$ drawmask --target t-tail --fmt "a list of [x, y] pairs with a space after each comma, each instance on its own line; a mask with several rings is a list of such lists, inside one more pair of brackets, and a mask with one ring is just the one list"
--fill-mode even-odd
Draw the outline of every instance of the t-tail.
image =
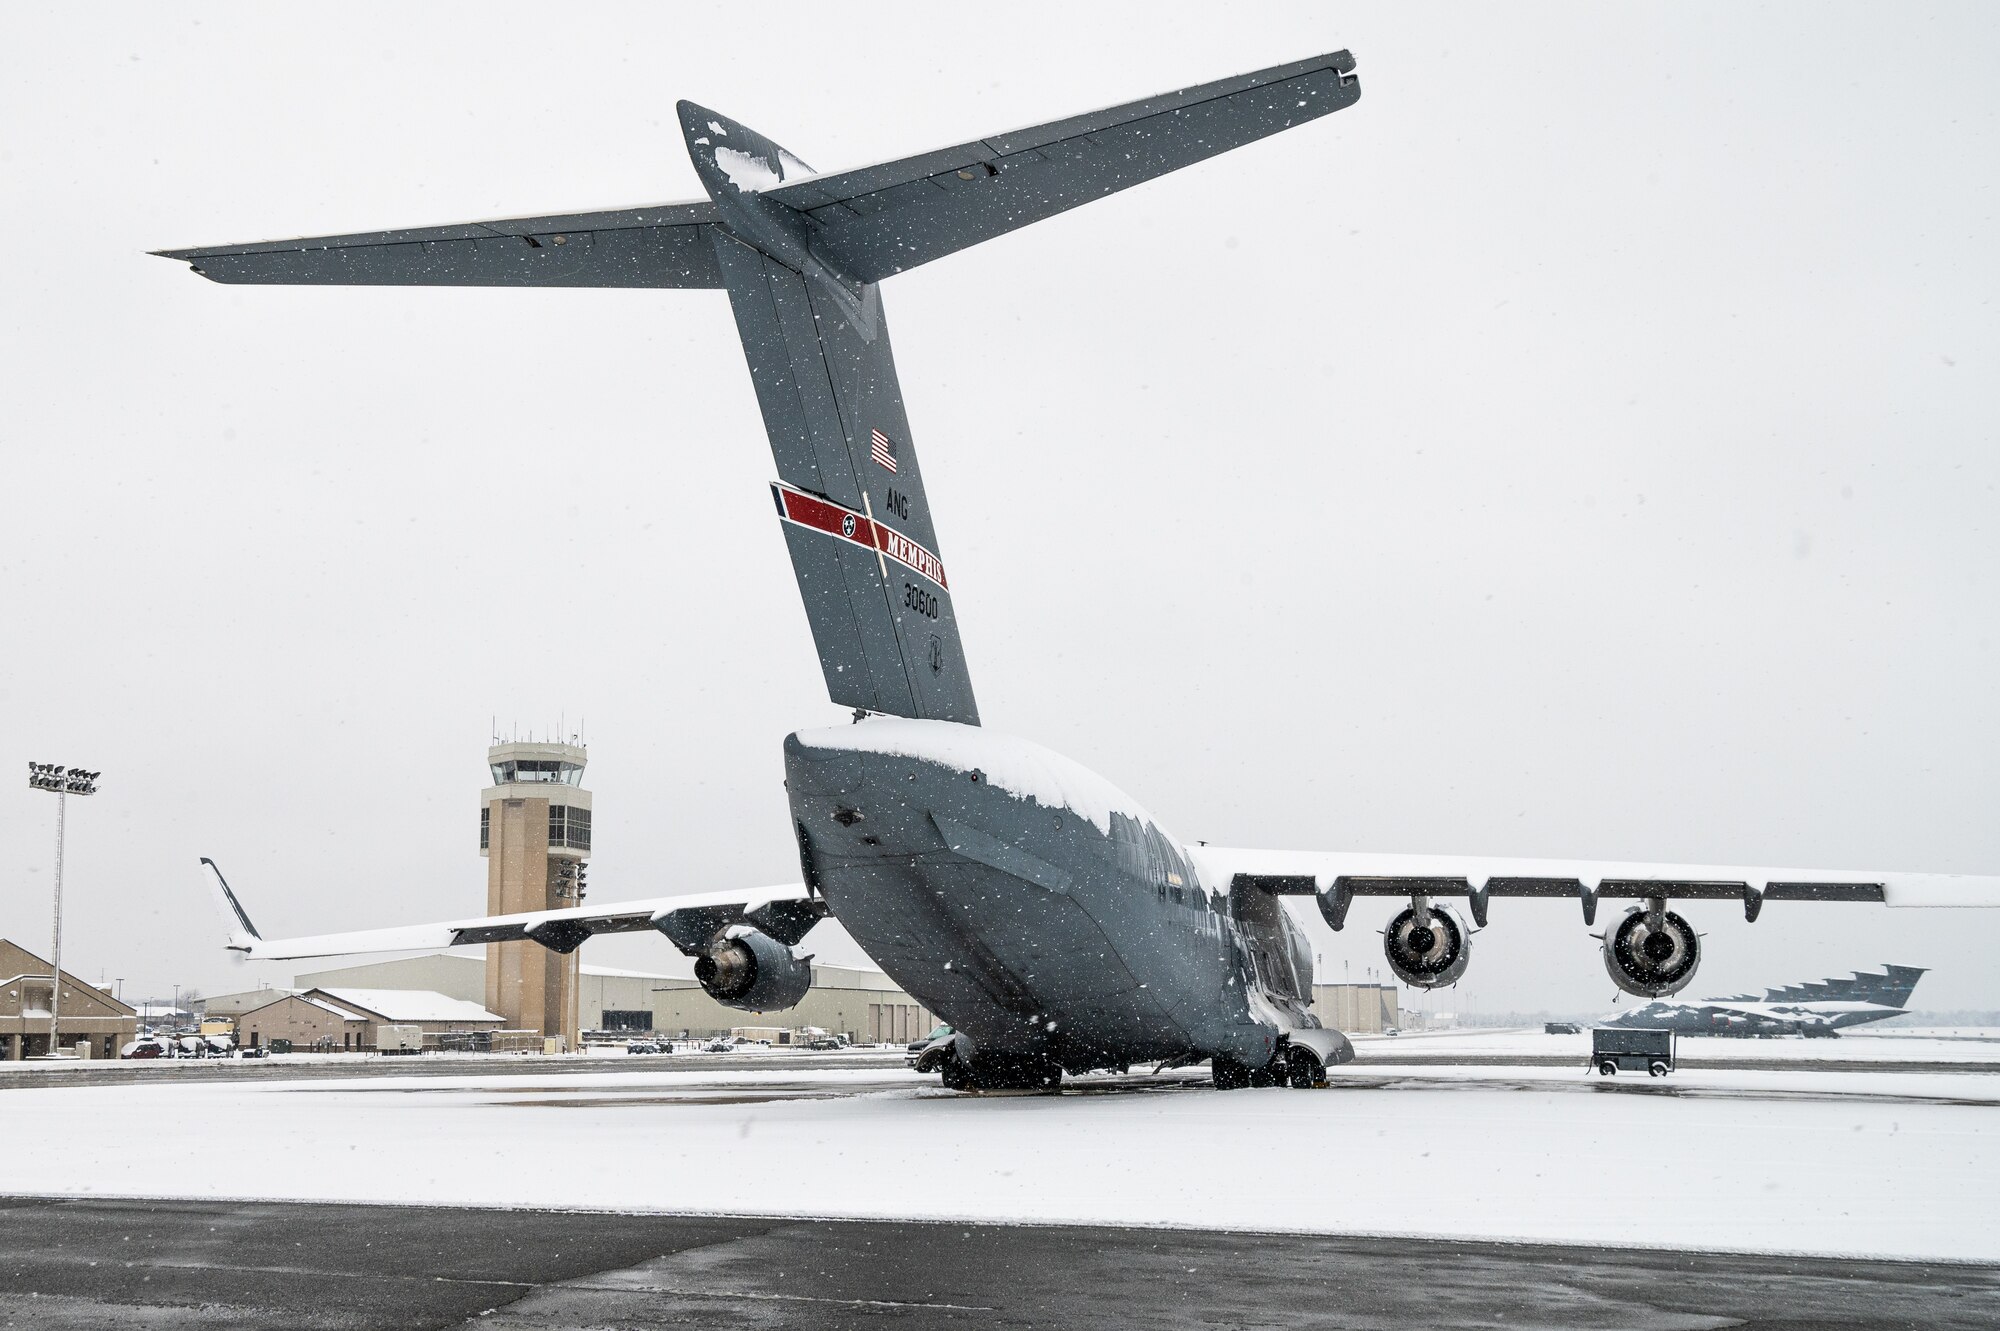
[[894, 364], [878, 284], [889, 276], [1353, 104], [1361, 93], [1350, 54], [1338, 52], [857, 170], [822, 176], [764, 135], [688, 101], [678, 105], [682, 133], [709, 198], [707, 202], [169, 252], [216, 281], [249, 283], [689, 287], [727, 288], [776, 463], [773, 495], [832, 701], [868, 711], [974, 724], [979, 720], [951, 590]]

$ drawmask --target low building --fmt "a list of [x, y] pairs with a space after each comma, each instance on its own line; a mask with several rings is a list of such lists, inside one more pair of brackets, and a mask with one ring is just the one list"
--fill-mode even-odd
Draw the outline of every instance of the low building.
[[[580, 968], [577, 986], [581, 1029], [694, 1038], [717, 1036], [744, 1025], [782, 1024], [786, 1028], [813, 1026], [843, 1034], [856, 1043], [907, 1042], [929, 1032], [936, 1018], [879, 970], [813, 965], [813, 987], [798, 1006], [777, 1013], [750, 1014], [715, 1003], [691, 977], [584, 964]], [[478, 1004], [485, 991], [485, 962], [477, 951], [459, 951], [369, 963], [294, 976], [295, 986], [336, 989], [344, 986], [423, 989]]]
[[238, 1044], [247, 1047], [268, 1046], [273, 1040], [288, 1040], [296, 1050], [368, 1050], [378, 1046], [381, 1025], [420, 1026], [427, 1044], [436, 1045], [440, 1036], [493, 1032], [503, 1027], [505, 1021], [474, 1002], [431, 991], [344, 987], [315, 987], [294, 993], [281, 993], [266, 1004], [241, 1013], [236, 1019]]
[[[0, 1058], [15, 1060], [48, 1053], [53, 987], [51, 964], [8, 940], [0, 939]], [[74, 1048], [78, 1041], [88, 1041], [91, 1057], [114, 1058], [122, 1047], [137, 1037], [136, 1009], [64, 971], [59, 1012], [59, 1036], [65, 1048]]]
[[1378, 1034], [1387, 1029], [1402, 1027], [1405, 1023], [1399, 1003], [1399, 989], [1395, 986], [1376, 983], [1355, 984], [1316, 984], [1313, 988], [1314, 996], [1312, 1010], [1324, 1026], [1349, 1034]]
[[234, 1018], [271, 1003], [280, 998], [302, 992], [298, 989], [265, 986], [258, 989], [211, 996], [201, 1001], [204, 1015], [211, 1018]]
[[506, 1025], [505, 1019], [474, 1002], [432, 991], [339, 987], [314, 987], [299, 997], [345, 1010], [361, 1020], [359, 1047], [374, 1048], [378, 1043], [378, 1028], [384, 1025], [419, 1026], [430, 1044], [436, 1044], [436, 1036], [497, 1031]]
[[879, 971], [814, 965], [811, 988], [799, 1005], [773, 1013], [746, 1013], [717, 1003], [692, 979], [659, 977], [650, 1007], [654, 1033], [674, 1037], [699, 1038], [722, 1035], [741, 1027], [769, 1025], [774, 1017], [790, 1029], [813, 1027], [845, 1036], [854, 1043], [905, 1043], [918, 1039], [936, 1025], [934, 1016]]
[[275, 1041], [287, 1041], [297, 1051], [330, 1050], [350, 1051], [368, 1046], [361, 1041], [367, 1022], [357, 1013], [299, 992], [265, 991], [275, 995], [266, 1003], [236, 1015], [236, 1034], [239, 1048], [269, 1047]]

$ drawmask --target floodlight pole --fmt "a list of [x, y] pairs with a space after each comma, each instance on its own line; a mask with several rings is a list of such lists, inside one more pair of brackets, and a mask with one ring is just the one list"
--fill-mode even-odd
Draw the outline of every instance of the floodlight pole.
[[54, 864], [54, 886], [52, 968], [52, 986], [50, 1008], [50, 1030], [49, 1053], [53, 1056], [60, 1052], [59, 1022], [62, 969], [62, 895], [67, 789], [58, 790], [58, 813], [56, 823], [56, 846]]
[[56, 1056], [60, 1050], [60, 1023], [63, 875], [66, 822], [66, 802], [68, 794], [90, 795], [95, 793], [95, 780], [100, 773], [48, 764], [30, 762], [30, 788], [56, 793], [58, 797], [53, 893], [52, 987], [50, 1004], [49, 1055]]

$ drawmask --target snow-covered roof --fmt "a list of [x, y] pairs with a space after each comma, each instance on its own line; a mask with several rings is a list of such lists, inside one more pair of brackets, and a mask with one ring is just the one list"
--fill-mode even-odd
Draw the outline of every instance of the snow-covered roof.
[[310, 991], [292, 990], [274, 990], [269, 992], [269, 999], [265, 1003], [245, 1008], [233, 1017], [239, 1022], [288, 999], [295, 999], [343, 1019], [358, 1021], [365, 1019], [353, 1012], [326, 1001], [308, 996]]
[[322, 987], [309, 991], [307, 997], [310, 1002], [315, 995], [324, 995], [335, 1003], [358, 1009], [390, 1022], [467, 1022], [502, 1023], [503, 1019], [471, 1001], [452, 998], [433, 991]]

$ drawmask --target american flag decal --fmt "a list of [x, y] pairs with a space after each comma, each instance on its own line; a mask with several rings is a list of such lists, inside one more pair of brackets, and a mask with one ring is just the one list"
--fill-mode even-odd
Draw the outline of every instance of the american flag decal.
[[871, 459], [893, 473], [897, 472], [896, 444], [879, 429], [872, 429], [871, 434]]

